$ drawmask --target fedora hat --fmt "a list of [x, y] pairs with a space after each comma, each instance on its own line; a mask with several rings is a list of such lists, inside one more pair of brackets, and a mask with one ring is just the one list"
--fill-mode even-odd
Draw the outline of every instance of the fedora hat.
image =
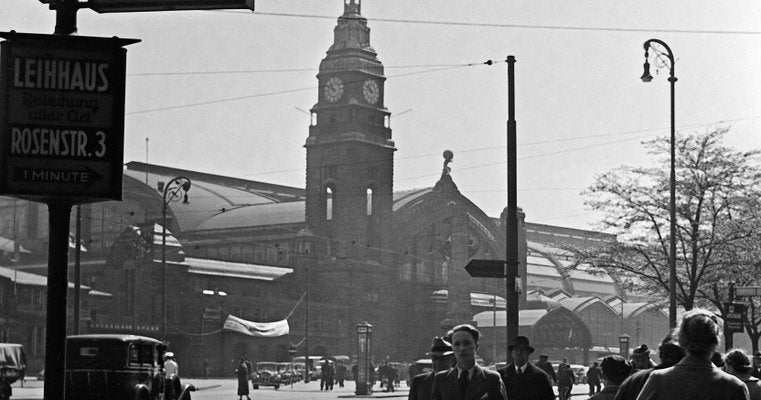
[[514, 339], [513, 344], [512, 344], [508, 346], [508, 350], [511, 351], [515, 348], [518, 347], [522, 347], [528, 349], [532, 354], [534, 351], [534, 349], [530, 344], [528, 337], [524, 336], [516, 336]]
[[441, 356], [439, 357], [447, 356], [453, 354], [452, 347], [450, 343], [439, 337], [434, 337], [432, 344], [431, 351], [426, 354], [432, 356]]

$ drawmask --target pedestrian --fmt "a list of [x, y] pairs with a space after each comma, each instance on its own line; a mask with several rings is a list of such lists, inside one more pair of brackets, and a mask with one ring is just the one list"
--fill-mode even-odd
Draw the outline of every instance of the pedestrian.
[[699, 309], [694, 309], [685, 313], [682, 318], [678, 330], [678, 342], [686, 351], [686, 356], [677, 364], [669, 368], [652, 371], [637, 399], [642, 400], [669, 399], [711, 400], [749, 400], [749, 389], [740, 379], [725, 372], [714, 366], [710, 359], [717, 346], [720, 329], [715, 315], [707, 310]]
[[753, 368], [751, 374], [754, 377], [761, 379], [761, 352], [757, 351], [754, 354], [752, 361], [753, 363]]
[[534, 352], [534, 348], [530, 344], [529, 338], [525, 336], [516, 336], [513, 341], [508, 347], [508, 351], [512, 353], [513, 362], [498, 370], [506, 388], [508, 399], [513, 400], [553, 400], [555, 395], [546, 373], [541, 369], [537, 367], [529, 361], [530, 354]]
[[469, 324], [464, 324], [453, 327], [452, 344], [456, 361], [456, 366], [448, 370], [439, 372], [435, 375], [433, 391], [431, 400], [507, 400], [506, 390], [499, 373], [482, 368], [476, 364], [475, 359], [478, 348], [480, 333], [476, 328]]
[[591, 396], [601, 391], [601, 369], [598, 362], [594, 362], [592, 366], [588, 370], [586, 374], [587, 379], [587, 383], [589, 387], [589, 395]]
[[548, 355], [544, 354], [539, 354], [539, 361], [534, 365], [543, 370], [548, 376], [551, 386], [557, 382], [557, 377], [553, 366], [548, 360]]
[[679, 345], [672, 334], [668, 334], [662, 341], [658, 349], [659, 357], [661, 362], [653, 368], [637, 371], [624, 380], [620, 386], [616, 395], [615, 400], [635, 400], [640, 392], [650, 374], [653, 370], [664, 369], [673, 366], [684, 358], [685, 354], [685, 350]]
[[204, 378], [207, 379], [209, 378], [210, 374], [210, 365], [209, 360], [207, 357], [204, 361], [204, 367], [203, 365], [204, 371]]
[[752, 369], [751, 362], [746, 353], [740, 349], [731, 349], [724, 357], [725, 371], [737, 377], [745, 383], [749, 390], [750, 400], [761, 400], [761, 380], [750, 375]]
[[169, 399], [173, 399], [181, 392], [181, 385], [179, 375], [179, 369], [173, 352], [169, 351], [164, 354], [164, 369], [165, 379], [166, 397]]
[[384, 370], [385, 374], [386, 387], [385, 392], [395, 392], [395, 383], [398, 378], [397, 370], [386, 361]]
[[235, 372], [238, 380], [238, 384], [237, 393], [239, 397], [239, 400], [242, 400], [242, 396], [246, 396], [247, 400], [250, 400], [249, 393], [248, 383], [249, 375], [249, 370], [246, 361], [245, 357], [240, 356], [239, 359], [239, 365]]
[[332, 360], [327, 360], [326, 365], [327, 363], [327, 375], [325, 376], [326, 386], [326, 390], [333, 390], [334, 386], [335, 374], [335, 369], [334, 364]]
[[576, 383], [576, 378], [574, 373], [570, 366], [567, 364], [565, 358], [562, 363], [559, 365], [557, 374], [558, 378], [558, 396], [560, 400], [567, 400], [570, 398], [573, 385]]
[[427, 372], [416, 375], [412, 378], [408, 396], [408, 400], [430, 400], [432, 393], [435, 374], [440, 371], [449, 370], [454, 364], [454, 358], [451, 344], [447, 342], [443, 339], [435, 336], [432, 342], [431, 351], [426, 355], [430, 356], [432, 364], [432, 371]]
[[337, 385], [338, 383], [339, 388], [343, 388], [344, 386], [344, 382], [346, 378], [347, 370], [347, 368], [343, 362], [344, 361], [338, 361], [336, 366], [335, 369], [335, 378]]
[[603, 358], [602, 362], [599, 368], [604, 381], [605, 387], [598, 393], [590, 397], [589, 400], [614, 400], [620, 385], [630, 374], [632, 369], [628, 361], [623, 357], [619, 355], [611, 355]]
[[631, 358], [631, 364], [635, 371], [647, 369], [652, 368], [656, 365], [654, 363], [650, 358], [650, 350], [646, 344], [641, 344], [639, 347], [633, 350]]

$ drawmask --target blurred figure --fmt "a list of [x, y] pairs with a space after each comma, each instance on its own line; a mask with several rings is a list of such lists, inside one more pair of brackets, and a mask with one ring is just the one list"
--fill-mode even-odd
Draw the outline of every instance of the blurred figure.
[[244, 357], [239, 357], [239, 365], [235, 372], [237, 377], [238, 383], [237, 393], [239, 397], [239, 400], [242, 400], [242, 396], [246, 396], [247, 400], [250, 400], [249, 394], [248, 381], [250, 372], [248, 366]]
[[674, 399], [707, 400], [749, 400], [749, 392], [747, 386], [738, 378], [719, 369], [712, 364], [711, 358], [718, 344], [719, 326], [715, 315], [706, 310], [694, 309], [686, 312], [683, 316], [678, 329], [678, 342], [686, 350], [686, 356], [677, 364], [669, 368], [653, 371], [636, 400]]
[[181, 385], [179, 377], [178, 366], [173, 352], [166, 352], [164, 355], [165, 388], [165, 396], [168, 400], [172, 400], [177, 396], [178, 396], [181, 390]]
[[656, 365], [654, 363], [650, 358], [650, 350], [646, 344], [641, 344], [639, 347], [633, 350], [631, 358], [631, 364], [634, 370], [642, 370], [652, 368]]
[[432, 393], [435, 374], [440, 371], [449, 370], [454, 364], [454, 359], [451, 344], [447, 342], [443, 339], [435, 336], [432, 343], [431, 351], [427, 354], [431, 357], [433, 371], [416, 375], [412, 378], [408, 396], [408, 400], [430, 400]]
[[615, 397], [620, 385], [630, 374], [632, 369], [631, 366], [626, 359], [618, 355], [611, 355], [603, 358], [600, 368], [602, 377], [604, 381], [605, 387], [598, 393], [590, 397], [589, 400], [613, 400]]
[[347, 371], [347, 367], [344, 365], [343, 361], [338, 361], [338, 362], [335, 368], [335, 379], [340, 388], [344, 387], [344, 382], [346, 378]]
[[557, 382], [557, 377], [554, 369], [552, 365], [548, 360], [548, 355], [544, 354], [539, 354], [539, 360], [534, 365], [541, 369], [547, 374], [550, 381], [550, 385]]
[[731, 349], [724, 357], [724, 361], [725, 371], [737, 377], [745, 383], [748, 388], [750, 396], [750, 400], [761, 400], [761, 381], [757, 378], [751, 376], [750, 374], [753, 368], [750, 360], [743, 350], [739, 349]]
[[638, 371], [626, 378], [620, 386], [615, 398], [615, 400], [636, 400], [637, 397], [649, 376], [654, 370], [663, 369], [673, 366], [684, 358], [685, 354], [684, 350], [676, 341], [675, 337], [670, 334], [662, 340], [658, 348], [659, 356], [661, 363], [653, 368]]
[[513, 343], [507, 347], [511, 354], [514, 362], [498, 370], [507, 391], [508, 400], [553, 400], [555, 395], [546, 373], [542, 370], [529, 362], [529, 356], [534, 350], [526, 336], [515, 336]]
[[576, 382], [576, 378], [574, 373], [570, 366], [567, 363], [565, 358], [562, 363], [559, 365], [557, 374], [558, 378], [558, 396], [560, 400], [566, 400], [570, 399], [572, 388]]
[[601, 391], [601, 374], [602, 372], [598, 362], [594, 362], [592, 366], [588, 370], [586, 374], [587, 378], [587, 383], [589, 387], [589, 395], [591, 396]]

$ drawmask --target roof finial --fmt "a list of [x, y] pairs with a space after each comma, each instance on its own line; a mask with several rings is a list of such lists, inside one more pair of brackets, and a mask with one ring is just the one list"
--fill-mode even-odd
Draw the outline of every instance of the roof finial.
[[444, 160], [445, 160], [443, 165], [442, 176], [448, 175], [451, 171], [451, 168], [447, 165], [452, 162], [453, 158], [453, 152], [449, 150], [445, 150], [443, 154]]
[[361, 14], [361, 0], [344, 0], [344, 14]]

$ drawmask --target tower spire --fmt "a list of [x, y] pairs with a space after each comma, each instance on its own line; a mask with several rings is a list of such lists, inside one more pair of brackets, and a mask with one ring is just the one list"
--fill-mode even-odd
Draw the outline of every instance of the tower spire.
[[349, 16], [351, 15], [349, 14], [356, 14], [358, 17], [361, 13], [361, 0], [344, 0], [344, 17]]

